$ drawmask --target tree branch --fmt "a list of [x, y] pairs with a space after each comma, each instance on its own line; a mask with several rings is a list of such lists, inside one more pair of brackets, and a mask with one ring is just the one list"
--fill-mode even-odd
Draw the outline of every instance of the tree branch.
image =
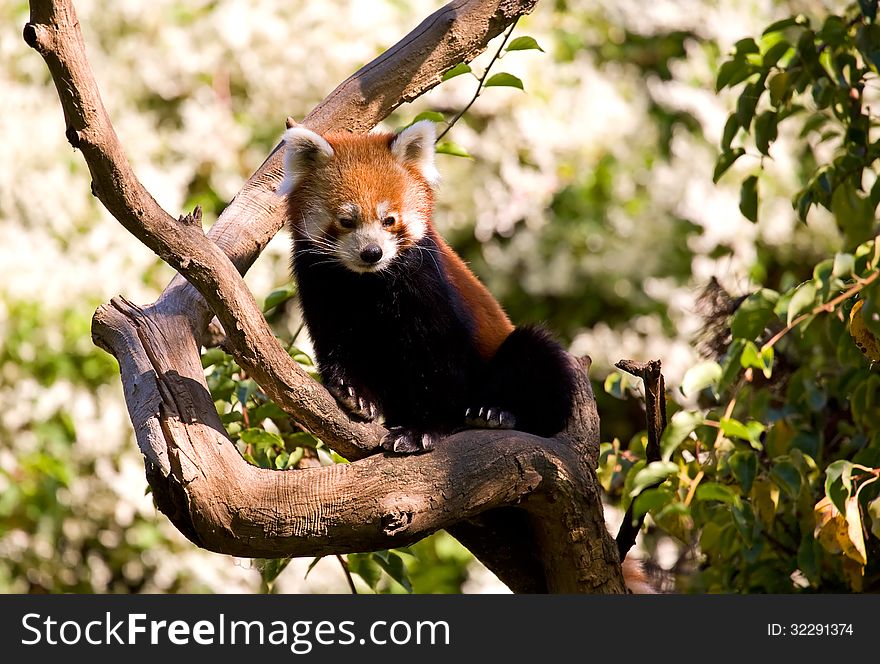
[[[439, 528], [476, 524], [462, 539], [481, 540], [496, 522], [492, 508], [523, 509], [535, 533], [533, 546], [544, 563], [541, 579], [519, 579], [519, 572], [536, 570], [478, 545], [482, 560], [515, 590], [623, 590], [613, 543], [604, 528], [592, 466], [598, 451], [598, 418], [588, 383], [568, 436], [552, 441], [514, 432], [462, 432], [429, 455], [414, 457], [371, 456], [384, 429], [350, 421], [323, 387], [307, 376], [277, 343], [239, 273], [244, 273], [283, 223], [283, 206], [274, 191], [281, 179], [281, 152], [278, 146], [244, 186], [205, 238], [198, 224], [180, 222], [161, 209], [136, 178], [112, 128], [87, 61], [78, 22], [70, 0], [31, 0], [31, 14], [24, 39], [44, 57], [57, 87], [71, 143], [83, 152], [93, 179], [93, 191], [123, 225], [187, 279], [175, 277], [157, 302], [142, 309], [118, 297], [98, 310], [93, 320], [93, 340], [118, 358], [130, 414], [159, 507], [193, 542], [216, 551], [256, 557], [307, 555], [385, 548], [413, 541]], [[396, 107], [438, 84], [444, 71], [475, 56], [511, 22], [534, 7], [536, 0], [455, 0], [431, 16], [395, 46], [343, 83], [303, 121], [313, 130], [367, 130]], [[356, 463], [290, 472], [271, 471], [247, 465], [227, 437], [212, 404], [199, 359], [199, 342], [214, 311], [238, 362], [297, 422]], [[518, 535], [498, 527], [510, 541], [497, 543], [502, 550]]]

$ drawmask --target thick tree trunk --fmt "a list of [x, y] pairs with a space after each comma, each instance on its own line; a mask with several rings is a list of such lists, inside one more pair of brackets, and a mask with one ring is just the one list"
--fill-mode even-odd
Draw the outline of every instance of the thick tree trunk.
[[[300, 369], [275, 340], [241, 277], [282, 224], [282, 206], [274, 191], [281, 178], [281, 154], [277, 147], [221, 216], [206, 237], [190, 216], [176, 219], [162, 210], [132, 173], [107, 116], [86, 58], [77, 20], [70, 1], [33, 0], [24, 38], [44, 57], [58, 89], [71, 143], [82, 151], [93, 177], [93, 192], [125, 227], [187, 278], [175, 277], [158, 301], [142, 309], [118, 297], [97, 310], [93, 323], [94, 341], [117, 357], [132, 422], [159, 507], [192, 542], [214, 551], [250, 557], [304, 556], [382, 549], [413, 542], [441, 528], [448, 528], [513, 590], [527, 592], [622, 592], [623, 587], [615, 544], [606, 531], [594, 471], [598, 450], [598, 418], [584, 367], [575, 416], [563, 436], [550, 440], [515, 432], [465, 431], [447, 439], [430, 454], [396, 458], [375, 453], [384, 428], [350, 421], [324, 389]], [[436, 85], [445, 70], [482, 52], [488, 41], [533, 7], [537, 0], [456, 0], [435, 13], [395, 46], [343, 83], [303, 121], [312, 129], [368, 130], [393, 109]], [[227, 438], [207, 389], [199, 358], [200, 341], [214, 313], [224, 326], [228, 345], [238, 362], [297, 421], [353, 463], [294, 471], [272, 471], [247, 465]]]

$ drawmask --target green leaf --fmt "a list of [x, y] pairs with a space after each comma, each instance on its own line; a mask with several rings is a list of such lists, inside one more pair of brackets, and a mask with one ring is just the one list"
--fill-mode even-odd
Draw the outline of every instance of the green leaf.
[[821, 40], [831, 46], [841, 46], [846, 39], [847, 29], [845, 22], [840, 16], [832, 15], [827, 17], [818, 35]]
[[755, 540], [761, 531], [761, 522], [755, 520], [754, 513], [749, 504], [736, 502], [731, 508], [731, 513], [733, 517], [734, 525], [745, 543], [750, 550], [743, 551], [744, 558], [750, 563], [754, 563], [763, 545], [763, 540]]
[[808, 213], [810, 208], [814, 202], [814, 196], [812, 192], [809, 188], [805, 188], [795, 195], [793, 202], [793, 207], [797, 210], [798, 216], [800, 220], [806, 222]]
[[852, 491], [852, 482], [851, 478], [853, 467], [852, 462], [842, 459], [829, 464], [825, 471], [826, 475], [825, 484], [825, 494], [842, 515], [846, 510], [846, 501], [850, 498]]
[[616, 371], [609, 373], [604, 382], [604, 388], [605, 392], [614, 397], [620, 399], [627, 399], [627, 390], [632, 386], [633, 382], [629, 375]]
[[363, 554], [357, 553], [347, 555], [347, 560], [348, 568], [351, 574], [356, 575], [362, 578], [369, 588], [376, 591], [381, 578], [382, 570], [378, 563], [376, 558], [371, 554]]
[[505, 49], [505, 51], [511, 51], [530, 50], [535, 49], [544, 52], [544, 51], [535, 39], [529, 36], [523, 36], [513, 39]]
[[435, 147], [435, 152], [439, 154], [446, 154], [459, 157], [472, 158], [465, 148], [451, 141], [444, 141], [439, 143]]
[[767, 349], [767, 351], [759, 350], [753, 342], [747, 340], [743, 350], [740, 360], [742, 368], [755, 368], [761, 370], [765, 377], [770, 378], [772, 370], [773, 352], [772, 347]]
[[273, 402], [267, 402], [250, 411], [250, 422], [261, 422], [266, 419], [281, 420], [285, 420], [289, 419], [289, 415], [286, 413]]
[[806, 310], [811, 309], [817, 304], [816, 299], [816, 287], [814, 281], [807, 281], [800, 285], [791, 297], [788, 307], [787, 314], [787, 325], [790, 325], [797, 316]]
[[759, 99], [765, 88], [757, 82], [748, 84], [744, 89], [737, 101], [736, 110], [736, 115], [741, 127], [747, 131], [749, 130]]
[[521, 79], [511, 74], [504, 72], [496, 73], [484, 82], [484, 87], [496, 87], [500, 86], [513, 87], [522, 90], [524, 89]]
[[728, 464], [734, 477], [739, 483], [742, 488], [744, 494], [750, 493], [755, 477], [757, 476], [758, 460], [756, 453], [750, 450], [741, 450], [733, 453], [728, 460]]
[[779, 294], [769, 289], [761, 289], [747, 297], [732, 316], [730, 325], [731, 333], [734, 338], [740, 338], [750, 340], [755, 340], [763, 333], [770, 320], [774, 315], [774, 307], [779, 298]]
[[471, 67], [465, 63], [459, 63], [445, 73], [442, 77], [441, 81], [446, 81], [458, 76], [464, 74], [468, 73], [472, 71]]
[[781, 40], [769, 48], [763, 56], [763, 66], [765, 69], [773, 66], [793, 47], [787, 41]]
[[772, 371], [775, 355], [774, 346], [769, 346], [761, 349], [760, 353], [763, 366], [762, 370], [764, 374], [765, 378], [769, 379], [772, 375]]
[[730, 152], [731, 144], [737, 133], [740, 128], [739, 122], [735, 114], [731, 114], [728, 118], [723, 131], [721, 142], [721, 147], [726, 152]]
[[213, 365], [225, 363], [224, 362], [231, 357], [218, 347], [215, 347], [204, 350], [206, 351], [201, 355], [201, 362], [203, 369]]
[[295, 297], [297, 290], [295, 284], [291, 283], [285, 287], [272, 291], [266, 298], [263, 308], [263, 312], [265, 313], [283, 303]]
[[791, 90], [790, 85], [792, 81], [793, 77], [789, 72], [783, 71], [775, 74], [768, 80], [767, 86], [770, 93], [770, 101], [773, 106], [778, 107], [789, 98]]
[[833, 262], [832, 275], [836, 277], [843, 278], [851, 276], [855, 268], [855, 257], [849, 253], [837, 253], [834, 257]]
[[759, 47], [753, 38], [748, 37], [739, 40], [734, 45], [736, 55], [741, 56], [759, 52]]
[[676, 463], [668, 461], [656, 461], [648, 464], [637, 473], [633, 481], [632, 488], [629, 495], [634, 498], [646, 488], [658, 485], [664, 481], [669, 477], [678, 474], [679, 468]]
[[762, 154], [768, 155], [770, 144], [776, 140], [778, 133], [777, 125], [778, 119], [775, 111], [767, 111], [760, 114], [755, 122], [755, 138], [756, 146]]
[[726, 62], [719, 69], [719, 73], [716, 82], [716, 92], [726, 87], [732, 88], [759, 71], [756, 67], [740, 57]]
[[805, 533], [801, 541], [797, 554], [797, 564], [798, 568], [804, 575], [812, 585], [817, 585], [821, 577], [819, 563], [821, 559], [821, 546], [811, 533]]
[[672, 502], [676, 495], [668, 487], [658, 487], [643, 490], [634, 500], [632, 508], [633, 518], [637, 519], [649, 512], [655, 514]]
[[793, 499], [797, 497], [800, 490], [802, 478], [796, 466], [791, 461], [783, 460], [776, 463], [770, 471], [770, 478]]
[[715, 386], [720, 378], [722, 373], [721, 367], [716, 361], [702, 361], [689, 369], [683, 377], [680, 389], [683, 395], [689, 398], [697, 394], [705, 388]]
[[700, 501], [705, 501], [714, 500], [724, 502], [729, 504], [733, 504], [739, 501], [737, 494], [727, 486], [713, 482], [704, 482], [697, 487], [696, 494], [696, 498]]
[[739, 208], [743, 215], [749, 220], [753, 222], [757, 222], [758, 208], [758, 199], [757, 176], [752, 175], [744, 180], [741, 187]]
[[880, 496], [871, 501], [867, 505], [867, 512], [870, 517], [871, 527], [871, 532], [876, 538], [880, 539]]
[[377, 563], [390, 577], [396, 581], [406, 589], [408, 593], [412, 593], [413, 589], [408, 574], [407, 570], [401, 557], [397, 554], [390, 551], [374, 553], [374, 559]]
[[806, 20], [804, 16], [795, 16], [780, 20], [777, 21], [771, 24], [763, 31], [762, 35], [767, 35], [774, 32], [779, 32], [796, 25], [803, 25]]
[[741, 370], [741, 365], [740, 360], [745, 343], [745, 339], [734, 339], [729, 348], [722, 362], [722, 376], [719, 381], [718, 388], [720, 392], [732, 385], [739, 375]]
[[668, 462], [671, 458], [674, 452], [705, 419], [702, 413], [684, 410], [675, 413], [670, 420], [661, 437], [660, 443], [662, 460]]
[[846, 179], [834, 192], [831, 199], [831, 210], [839, 227], [844, 231], [847, 246], [853, 247], [872, 238], [874, 234], [875, 215], [874, 208], [869, 199], [857, 190], [856, 185], [852, 179]]
[[803, 31], [797, 42], [797, 51], [804, 64], [810, 69], [815, 69], [818, 65], [818, 53], [815, 42], [815, 33], [808, 29]]
[[277, 470], [284, 470], [288, 467], [288, 463], [290, 458], [290, 454], [286, 452], [282, 451], [276, 456], [274, 461], [274, 465]]
[[302, 459], [304, 455], [304, 449], [300, 447], [296, 449], [288, 455], [287, 462], [284, 469], [296, 468], [296, 467]]
[[259, 571], [264, 582], [269, 586], [275, 581], [280, 574], [288, 565], [293, 557], [284, 557], [286, 558], [268, 559], [261, 559], [259, 566]]
[[253, 446], [258, 449], [269, 447], [276, 447], [283, 448], [284, 444], [282, 438], [276, 433], [257, 428], [249, 428], [240, 432], [240, 439], [244, 442]]
[[719, 423], [722, 433], [729, 438], [733, 437], [742, 439], [760, 447], [760, 437], [766, 428], [762, 423], [755, 421], [751, 421], [745, 424], [733, 418], [724, 418]]
[[713, 183], [717, 183], [721, 177], [732, 165], [740, 157], [745, 154], [745, 150], [742, 148], [736, 148], [736, 149], [725, 151], [718, 158], [713, 175]]
[[411, 125], [424, 120], [428, 120], [432, 122], [439, 123], [445, 122], [445, 118], [443, 114], [439, 112], [435, 111], [424, 111], [415, 116], [410, 124]]

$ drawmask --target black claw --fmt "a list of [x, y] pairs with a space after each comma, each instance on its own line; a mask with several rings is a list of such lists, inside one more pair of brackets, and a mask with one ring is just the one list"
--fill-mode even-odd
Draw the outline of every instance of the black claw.
[[481, 408], [467, 408], [465, 415], [465, 425], [475, 428], [504, 429], [513, 429], [516, 425], [516, 418], [510, 412], [497, 408], [479, 407]]
[[327, 388], [336, 399], [339, 404], [351, 415], [363, 420], [370, 421], [377, 419], [378, 415], [378, 410], [375, 405], [367, 399], [358, 395], [354, 388], [341, 379], [327, 384]]
[[430, 432], [417, 432], [397, 427], [393, 427], [383, 439], [381, 443], [382, 448], [387, 451], [399, 454], [413, 454], [433, 450], [438, 439], [438, 435]]

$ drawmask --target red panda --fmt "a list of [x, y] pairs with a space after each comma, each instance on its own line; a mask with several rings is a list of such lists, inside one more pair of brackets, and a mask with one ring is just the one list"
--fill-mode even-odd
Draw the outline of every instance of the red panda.
[[[571, 362], [560, 345], [541, 327], [513, 325], [501, 306], [433, 227], [434, 188], [440, 179], [434, 161], [435, 128], [426, 120], [395, 133], [320, 135], [298, 125], [285, 132], [285, 177], [277, 193], [286, 197], [293, 240], [292, 267], [297, 282], [301, 309], [312, 340], [321, 378], [343, 408], [365, 421], [383, 417], [389, 432], [381, 444], [387, 451], [403, 454], [431, 450], [442, 436], [466, 427], [513, 428], [547, 437], [562, 431], [571, 413], [574, 378]], [[638, 562], [626, 560], [623, 574], [633, 592], [650, 592]]]
[[573, 369], [563, 349], [541, 327], [514, 327], [500, 305], [433, 227], [434, 187], [440, 178], [434, 163], [435, 125], [424, 120], [396, 133], [319, 135], [299, 125], [285, 132], [285, 178], [278, 192], [286, 196], [293, 239], [293, 269], [299, 289], [300, 303], [323, 381], [344, 408], [363, 420], [383, 417], [389, 430], [382, 447], [399, 454], [430, 450], [442, 436], [466, 427], [513, 428], [550, 437], [564, 427], [572, 408]]

